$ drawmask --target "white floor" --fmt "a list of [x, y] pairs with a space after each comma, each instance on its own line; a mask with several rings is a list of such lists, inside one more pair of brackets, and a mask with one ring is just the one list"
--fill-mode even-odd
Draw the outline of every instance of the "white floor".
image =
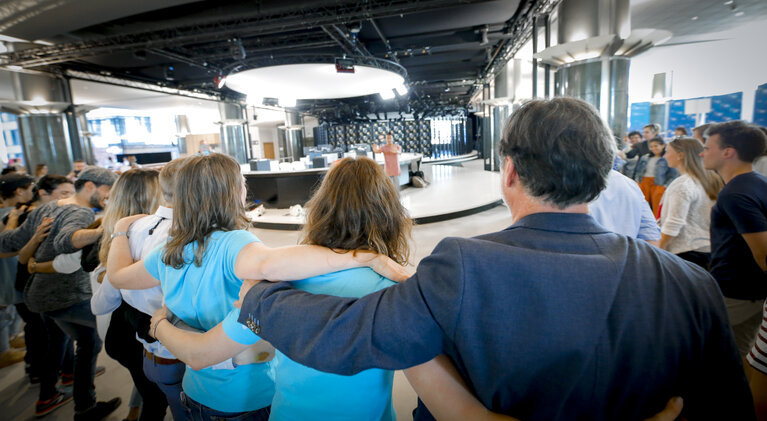
[[[431, 184], [424, 188], [417, 188], [409, 187], [400, 191], [400, 200], [412, 218], [416, 219], [441, 215], [477, 208], [491, 204], [500, 200], [500, 178], [499, 173], [484, 171], [482, 160], [474, 160], [459, 164], [451, 165], [423, 164], [422, 170], [426, 179]], [[291, 216], [288, 209], [267, 209], [263, 215], [250, 218], [255, 222], [262, 224], [303, 224], [304, 216]]]
[[[507, 207], [500, 206], [474, 215], [442, 222], [421, 225], [414, 228], [412, 262], [414, 266], [423, 258], [429, 254], [440, 240], [449, 236], [468, 237], [501, 230], [511, 224]], [[39, 390], [37, 386], [30, 386], [24, 375], [23, 364], [16, 365], [0, 370], [0, 420], [17, 421], [34, 419], [33, 408]], [[132, 384], [127, 370], [103, 353], [99, 356], [99, 364], [107, 367], [107, 373], [95, 380], [98, 398], [103, 400], [118, 396], [122, 397], [123, 405], [107, 420], [123, 420], [128, 413], [127, 402], [131, 392]], [[398, 420], [412, 421], [412, 410], [416, 404], [416, 396], [400, 371], [395, 374], [394, 399]], [[269, 246], [280, 246], [297, 244], [300, 239], [300, 233], [296, 231], [285, 231], [254, 229], [254, 233]], [[468, 191], [477, 191], [482, 188], [471, 184], [463, 185], [459, 183], [454, 189], [442, 191], [435, 199], [434, 205], [441, 206]], [[49, 420], [71, 420], [73, 416], [73, 404], [69, 403], [44, 419]], [[475, 166], [482, 161], [473, 161], [464, 165]], [[438, 169], [437, 176], [442, 174], [443, 169]], [[444, 170], [445, 174], [453, 170]], [[454, 167], [438, 166], [448, 168], [458, 168]], [[499, 191], [495, 185], [495, 192]]]

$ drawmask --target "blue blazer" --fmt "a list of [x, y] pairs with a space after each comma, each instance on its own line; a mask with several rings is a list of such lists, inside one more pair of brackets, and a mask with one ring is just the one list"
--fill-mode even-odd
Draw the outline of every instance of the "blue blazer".
[[[708, 272], [646, 242], [610, 233], [585, 214], [531, 214], [503, 231], [468, 239], [446, 237], [420, 265], [410, 280], [358, 299], [313, 295], [291, 288], [288, 283], [260, 283], [250, 290], [244, 300], [240, 320], [294, 360], [323, 371], [349, 375], [373, 367], [398, 370], [425, 362], [440, 354], [448, 354], [473, 393], [487, 408], [525, 420], [642, 420], [661, 410], [671, 396], [682, 395], [686, 419], [755, 420], [753, 403], [719, 288]], [[433, 419], [421, 404], [414, 414], [417, 420]]]

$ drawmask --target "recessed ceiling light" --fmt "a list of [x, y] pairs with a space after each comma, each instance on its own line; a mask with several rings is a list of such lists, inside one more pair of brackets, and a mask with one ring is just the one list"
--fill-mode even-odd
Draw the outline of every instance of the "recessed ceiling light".
[[734, 3], [734, 0], [727, 0], [729, 1], [725, 1], [724, 4], [725, 5], [729, 5]]
[[735, 13], [735, 16], [743, 16], [744, 14], [744, 12], [743, 11], [739, 11]]
[[698, 16], [695, 16], [690, 19], [694, 21], [698, 20]]

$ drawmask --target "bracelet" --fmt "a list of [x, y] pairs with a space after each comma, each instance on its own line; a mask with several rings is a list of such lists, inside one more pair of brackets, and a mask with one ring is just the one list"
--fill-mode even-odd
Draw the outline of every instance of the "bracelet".
[[160, 323], [164, 320], [168, 321], [167, 320], [167, 317], [164, 317], [158, 321], [155, 325], [153, 329], [152, 334], [151, 336], [159, 340], [156, 335], [157, 330]]
[[115, 239], [116, 237], [123, 236], [123, 235], [127, 238], [129, 238], [129, 233], [126, 231], [122, 231], [120, 232], [116, 232], [111, 234], [110, 239], [110, 241]]

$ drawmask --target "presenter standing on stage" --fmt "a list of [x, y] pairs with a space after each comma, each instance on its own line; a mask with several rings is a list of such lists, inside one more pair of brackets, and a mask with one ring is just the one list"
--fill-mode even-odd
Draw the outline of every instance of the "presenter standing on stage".
[[399, 191], [399, 182], [398, 180], [401, 173], [399, 162], [399, 154], [401, 154], [402, 150], [401, 146], [394, 144], [393, 141], [392, 133], [388, 132], [386, 136], [386, 144], [382, 146], [376, 144], [372, 144], [372, 148], [375, 153], [384, 153], [384, 167], [386, 175], [389, 176], [397, 191]]

